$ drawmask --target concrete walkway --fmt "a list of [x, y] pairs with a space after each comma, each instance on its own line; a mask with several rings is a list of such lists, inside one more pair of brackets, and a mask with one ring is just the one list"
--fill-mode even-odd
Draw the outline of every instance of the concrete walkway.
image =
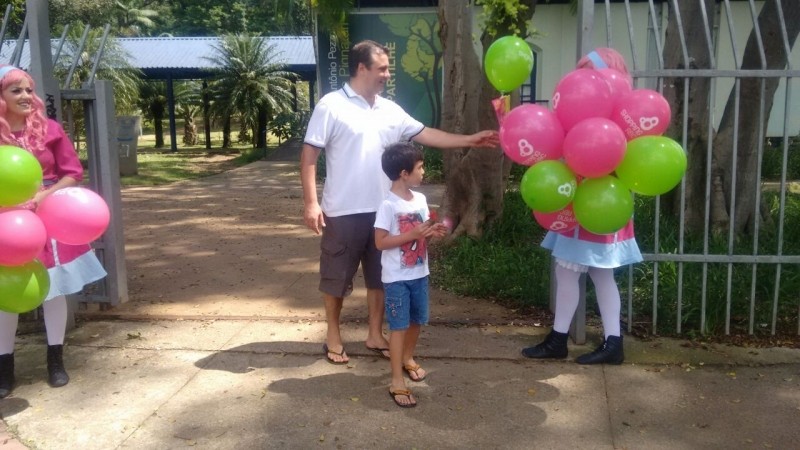
[[[16, 354], [18, 385], [12, 396], [0, 401], [0, 414], [8, 429], [0, 421], [0, 448], [72, 449], [151, 448], [594, 448], [796, 448], [800, 427], [800, 350], [739, 348], [720, 345], [691, 345], [686, 341], [663, 339], [640, 341], [626, 336], [626, 363], [621, 366], [579, 366], [571, 360], [591, 347], [571, 346], [568, 361], [529, 361], [519, 354], [520, 348], [539, 341], [549, 328], [515, 321], [514, 312], [480, 300], [460, 298], [434, 290], [431, 301], [433, 325], [424, 328], [419, 347], [419, 361], [430, 373], [423, 383], [409, 383], [420, 404], [414, 409], [398, 409], [388, 395], [389, 363], [363, 348], [365, 311], [362, 288], [346, 303], [344, 332], [351, 363], [345, 366], [329, 365], [322, 356], [324, 325], [314, 272], [319, 242], [301, 228], [296, 167], [288, 163], [261, 161], [225, 174], [181, 185], [178, 190], [196, 196], [202, 204], [239, 203], [247, 188], [258, 189], [264, 196], [286, 200], [261, 221], [242, 212], [244, 219], [230, 222], [236, 239], [222, 244], [184, 241], [178, 231], [158, 225], [160, 219], [170, 224], [172, 207], [176, 188], [131, 189], [124, 192], [126, 214], [153, 214], [153, 224], [125, 229], [133, 301], [109, 311], [84, 313], [78, 327], [68, 333], [65, 360], [72, 380], [65, 388], [51, 389], [46, 384], [45, 345], [42, 333], [19, 336]], [[281, 247], [251, 270], [231, 259], [232, 270], [222, 275], [203, 272], [202, 257], [217, 248], [222, 259], [248, 245], [254, 254], [267, 250], [258, 247], [280, 237]], [[195, 213], [212, 221], [232, 213], [184, 206], [182, 227]], [[191, 290], [197, 277], [217, 276], [226, 284], [218, 289]], [[159, 282], [161, 276], [173, 281], [156, 296], [144, 284]], [[260, 290], [247, 290], [233, 274], [262, 283]], [[159, 233], [170, 235], [170, 246], [150, 245], [162, 238]], [[597, 343], [596, 330], [591, 330], [590, 342]]]

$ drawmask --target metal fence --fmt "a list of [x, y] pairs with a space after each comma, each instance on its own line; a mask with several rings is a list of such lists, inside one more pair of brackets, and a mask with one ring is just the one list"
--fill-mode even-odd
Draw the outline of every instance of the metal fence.
[[[799, 225], [789, 206], [798, 204], [798, 194], [790, 191], [787, 162], [798, 151], [789, 142], [797, 136], [799, 103], [793, 100], [798, 57], [791, 55], [799, 27], [794, 20], [797, 0], [735, 1], [674, 0], [659, 2], [596, 2], [585, 0], [578, 5], [578, 56], [602, 46], [616, 48], [628, 57], [636, 87], [647, 87], [673, 97], [673, 124], [668, 133], [688, 151], [690, 168], [675, 195], [636, 200], [653, 214], [637, 214], [637, 231], [648, 228], [647, 236], [636, 235], [646, 261], [626, 269], [627, 331], [641, 325], [656, 335], [666, 329], [676, 333], [800, 333], [800, 260], [796, 229]], [[780, 160], [780, 176], [765, 180], [761, 168], [768, 153]], [[724, 204], [728, 220], [717, 220], [718, 204]], [[690, 170], [700, 171], [700, 183], [691, 184]], [[777, 144], [770, 147], [768, 137]]]

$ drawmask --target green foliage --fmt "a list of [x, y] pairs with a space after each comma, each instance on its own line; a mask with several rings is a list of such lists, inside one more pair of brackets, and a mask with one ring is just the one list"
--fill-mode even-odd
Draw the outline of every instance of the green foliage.
[[[771, 328], [777, 272], [776, 264], [760, 264], [756, 266], [754, 291], [752, 266], [748, 264], [732, 264], [730, 270], [727, 263], [708, 263], [707, 268], [706, 297], [703, 301], [702, 263], [683, 263], [682, 288], [678, 286], [679, 264], [672, 262], [644, 262], [633, 266], [633, 308], [636, 322], [650, 324], [655, 313], [657, 317], [657, 333], [664, 335], [675, 334], [680, 319], [682, 333], [698, 333], [717, 334], [724, 332], [727, 312], [730, 308], [731, 333], [748, 333], [751, 306], [754, 312], [755, 334], [770, 332]], [[545, 232], [530, 218], [530, 210], [523, 204], [519, 192], [511, 190], [506, 193], [503, 217], [488, 229], [482, 240], [460, 237], [452, 247], [438, 248], [431, 263], [432, 282], [438, 286], [464, 295], [504, 299], [516, 306], [548, 307], [550, 254], [538, 246]], [[781, 267], [778, 299], [777, 328], [779, 332], [796, 332], [798, 317], [797, 294], [800, 290], [800, 265], [785, 264]], [[637, 241], [643, 252], [653, 253], [655, 243], [655, 199], [651, 197], [636, 197], [636, 219]], [[776, 254], [778, 247], [777, 223], [780, 202], [776, 192], [766, 192], [763, 200], [772, 221], [762, 221], [758, 244], [758, 255]], [[790, 225], [800, 223], [800, 194], [788, 194], [786, 201], [782, 254], [800, 255], [800, 227]], [[677, 252], [679, 228], [676, 219], [660, 214], [659, 253]], [[684, 253], [699, 254], [704, 249], [702, 236], [687, 234], [684, 239]], [[733, 244], [732, 254], [753, 254], [753, 241], [751, 236], [738, 236]], [[708, 254], [728, 254], [727, 235], [710, 238]], [[624, 302], [627, 297], [627, 269], [621, 269], [617, 275]], [[658, 278], [657, 293], [652, 282], [657, 270]], [[705, 322], [701, 325], [701, 312], [705, 304]], [[653, 312], [653, 297], [657, 294], [657, 309]], [[517, 177], [524, 167], [512, 172], [512, 178]], [[727, 292], [729, 275], [731, 286], [730, 297]], [[682, 296], [678, 319], [678, 296]], [[588, 283], [590, 297], [593, 292], [592, 285]]]
[[459, 294], [505, 300], [518, 305], [543, 307], [548, 304], [549, 288], [548, 278], [550, 259], [549, 254], [538, 246], [545, 232], [531, 219], [530, 212], [517, 191], [509, 190], [506, 194], [502, 217], [487, 229], [482, 239], [478, 240], [466, 236], [458, 238], [454, 245], [446, 247], [437, 247], [435, 257], [431, 259], [432, 282], [437, 286]]
[[531, 8], [528, 2], [517, 0], [478, 0], [476, 3], [482, 6], [482, 27], [485, 33], [491, 37], [497, 37], [501, 34], [505, 34], [509, 33], [524, 39], [528, 36], [525, 25], [519, 23], [519, 18], [524, 17]]
[[444, 183], [444, 168], [442, 151], [438, 149], [434, 149], [426, 147], [423, 147], [424, 161], [424, 166], [425, 172], [424, 179], [426, 183]]
[[[678, 299], [681, 294], [681, 329], [713, 334], [724, 333], [726, 317], [730, 308], [731, 333], [748, 333], [750, 310], [752, 305], [756, 327], [755, 332], [770, 331], [777, 268], [775, 264], [756, 265], [754, 298], [753, 293], [753, 267], [749, 264], [711, 263], [707, 265], [706, 298], [702, 298], [703, 287], [702, 278], [704, 268], [701, 263], [683, 263], [683, 289], [678, 291], [678, 263], [661, 263], [657, 265], [659, 278], [657, 316], [658, 331], [664, 334], [676, 332], [678, 324]], [[782, 264], [778, 300], [778, 328], [787, 331], [796, 330], [797, 312], [796, 293], [800, 291], [800, 266]], [[657, 264], [643, 263], [636, 266], [634, 281], [634, 310], [638, 316], [652, 318], [653, 280]], [[772, 223], [763, 223], [758, 241], [758, 255], [776, 254], [778, 247], [777, 224], [779, 203], [777, 193], [767, 192], [764, 197]], [[652, 252], [654, 247], [653, 221], [655, 207], [653, 198], [637, 198], [637, 239], [643, 251]], [[674, 218], [662, 215], [660, 224], [659, 247], [661, 253], [677, 252], [677, 224]], [[789, 226], [784, 229], [782, 254], [800, 254], [800, 232], [797, 227]], [[800, 195], [790, 194], [787, 198], [785, 224], [792, 224], [800, 221]], [[753, 236], [737, 236], [732, 246], [732, 254], [753, 254]], [[684, 253], [702, 253], [703, 245], [702, 236], [687, 234], [684, 240]], [[726, 254], [728, 250], [727, 235], [711, 237], [709, 244], [709, 254]], [[705, 323], [701, 322], [701, 312], [704, 301], [706, 310]], [[730, 300], [726, 289], [729, 279], [731, 284]]]
[[210, 86], [212, 101], [212, 113], [216, 116], [222, 118], [230, 117], [238, 113], [245, 127], [251, 131], [253, 136], [257, 136], [261, 126], [266, 127], [266, 123], [262, 123], [264, 119], [268, 120], [282, 112], [291, 110], [294, 98], [292, 86], [298, 75], [284, 70], [285, 66], [280, 60], [275, 47], [262, 38], [245, 34], [238, 35], [226, 35], [215, 48], [216, 53], [208, 59], [218, 67], [214, 82]]
[[116, 20], [116, 24], [117, 32], [124, 36], [142, 36], [147, 34], [146, 31], [155, 27], [156, 23], [154, 19], [159, 17], [159, 11], [145, 7], [140, 0], [115, 0], [114, 5], [114, 16]]
[[[772, 181], [780, 181], [783, 162], [783, 144], [781, 139], [768, 139], [764, 149], [764, 154], [762, 162], [762, 175], [764, 179]], [[787, 164], [787, 180], [800, 180], [800, 139], [796, 138], [790, 138], [788, 145]]]
[[316, 12], [317, 22], [320, 30], [326, 31], [335, 36], [339, 42], [344, 43], [348, 42], [349, 37], [345, 27], [348, 12], [353, 8], [353, 0], [310, 0], [312, 9]]
[[310, 115], [307, 111], [300, 111], [296, 112], [286, 111], [278, 114], [270, 125], [271, 132], [279, 139], [279, 143], [283, 142], [292, 138], [301, 136], [307, 125]]

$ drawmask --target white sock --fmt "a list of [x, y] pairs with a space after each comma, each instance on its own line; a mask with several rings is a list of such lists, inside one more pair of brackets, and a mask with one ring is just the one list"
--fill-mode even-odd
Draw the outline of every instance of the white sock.
[[603, 324], [605, 338], [612, 336], [621, 336], [620, 323], [620, 317], [621, 303], [619, 290], [614, 277], [613, 269], [589, 268], [589, 274], [595, 287], [595, 290]]
[[567, 334], [579, 302], [579, 281], [581, 274], [573, 270], [562, 267], [560, 264], [556, 264], [555, 270], [556, 282], [556, 308], [553, 329], [558, 332]]
[[0, 311], [0, 355], [3, 355], [13, 353], [15, 344], [15, 337], [17, 329], [19, 315], [15, 313], [11, 313]]
[[63, 345], [67, 319], [67, 304], [66, 297], [62, 295], [54, 298], [43, 303], [44, 318], [47, 336], [48, 345]]

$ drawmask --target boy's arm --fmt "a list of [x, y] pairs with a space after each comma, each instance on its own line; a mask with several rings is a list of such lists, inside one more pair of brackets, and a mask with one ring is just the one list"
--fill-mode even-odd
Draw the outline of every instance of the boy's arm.
[[388, 231], [384, 229], [376, 227], [375, 230], [375, 245], [378, 250], [385, 250], [395, 248], [412, 241], [422, 238], [426, 238], [432, 235], [432, 226], [424, 222], [413, 229], [399, 235], [390, 235]]

